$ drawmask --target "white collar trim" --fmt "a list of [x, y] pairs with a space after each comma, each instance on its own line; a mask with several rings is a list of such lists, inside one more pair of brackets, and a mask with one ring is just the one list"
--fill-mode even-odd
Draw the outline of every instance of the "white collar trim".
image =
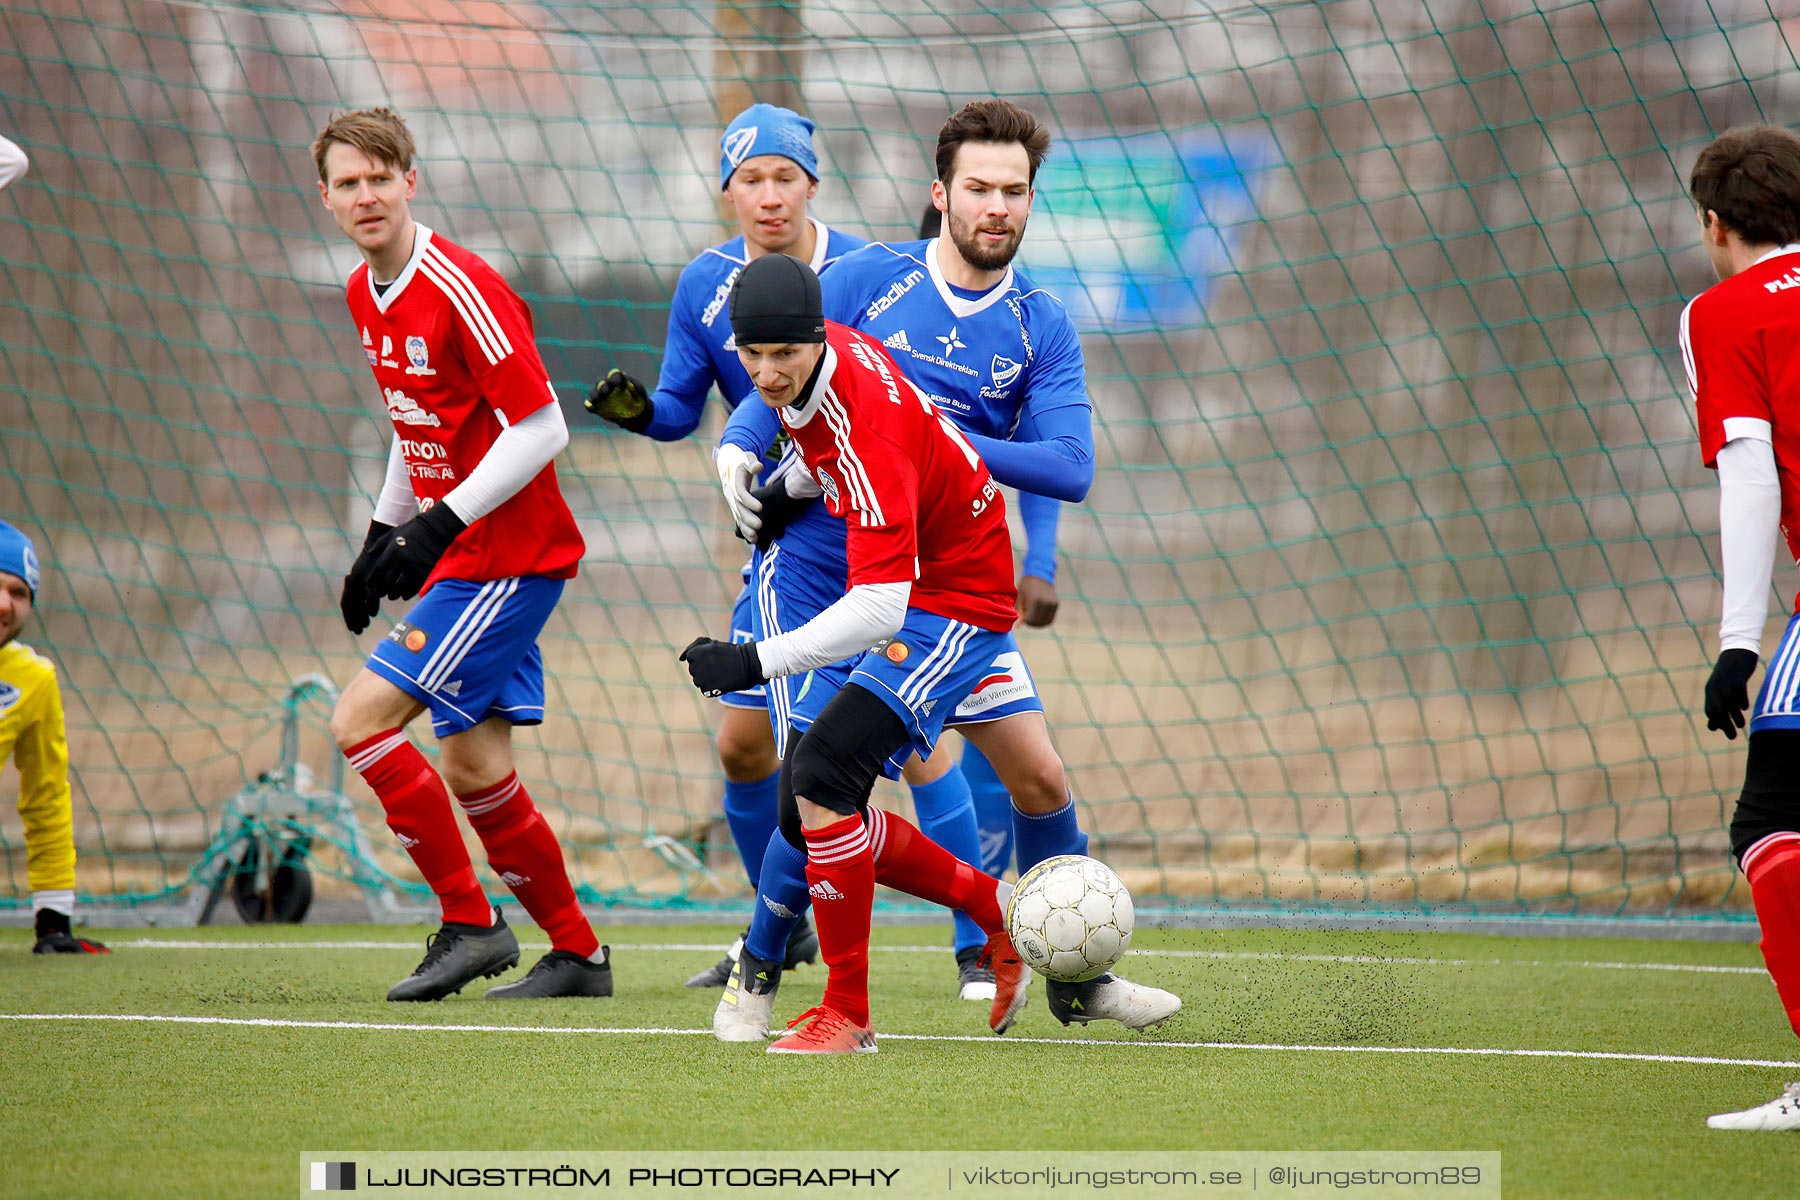
[[1796, 253], [1800, 253], [1800, 243], [1789, 243], [1764, 253], [1750, 265], [1754, 266], [1779, 256]]
[[411, 255], [400, 273], [383, 291], [378, 291], [372, 268], [367, 272], [369, 291], [378, 311], [384, 313], [397, 299], [417, 272], [419, 264], [432, 239], [433, 231], [415, 220], [415, 240]]
[[830, 230], [816, 218], [809, 215], [808, 220], [815, 234], [815, 250], [809, 264], [815, 273], [822, 270], [827, 258]]
[[942, 273], [938, 255], [938, 245], [942, 238], [933, 238], [926, 247], [924, 255], [929, 274], [941, 298], [953, 314], [959, 318], [967, 318], [983, 311], [999, 301], [1013, 286], [1013, 270], [1009, 264], [1005, 274], [999, 282], [977, 299], [966, 299], [955, 294]]
[[[815, 234], [815, 249], [809, 264], [816, 273], [822, 269], [827, 260], [830, 229], [816, 218], [809, 215], [807, 219]], [[710, 247], [707, 252], [715, 254], [741, 267], [750, 263], [748, 236], [740, 234], [743, 245], [742, 253], [736, 256], [726, 253], [722, 246]]]

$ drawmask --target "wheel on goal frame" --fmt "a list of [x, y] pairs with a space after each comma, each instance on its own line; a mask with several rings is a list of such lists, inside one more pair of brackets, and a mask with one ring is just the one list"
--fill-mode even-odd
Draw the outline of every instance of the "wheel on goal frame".
[[[234, 906], [245, 924], [276, 923], [299, 923], [303, 921], [313, 899], [313, 884], [306, 862], [306, 846], [300, 841], [273, 842], [250, 837], [244, 843], [244, 849], [231, 867], [230, 895]], [[259, 870], [264, 852], [280, 857], [272, 869], [265, 872]], [[265, 885], [258, 888], [259, 876]]]

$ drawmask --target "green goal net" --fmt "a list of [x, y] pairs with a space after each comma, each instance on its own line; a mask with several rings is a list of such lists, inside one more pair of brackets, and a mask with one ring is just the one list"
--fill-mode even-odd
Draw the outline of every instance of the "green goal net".
[[[1674, 347], [1679, 306], [1711, 282], [1682, 183], [1696, 149], [1725, 126], [1789, 113], [1800, 76], [1795, 27], [1765, 3], [1253, 3], [900, 0], [751, 5], [385, 0], [0, 0], [0, 131], [28, 150], [31, 172], [0, 195], [0, 514], [35, 536], [47, 569], [30, 641], [58, 663], [68, 711], [82, 893], [127, 905], [169, 899], [203, 876], [262, 787], [311, 805], [320, 887], [415, 880], [354, 774], [337, 808], [321, 689], [295, 680], [348, 681], [368, 649], [341, 628], [335, 591], [366, 526], [390, 434], [342, 301], [354, 255], [319, 203], [307, 144], [332, 111], [389, 102], [407, 114], [421, 147], [420, 218], [485, 256], [526, 296], [576, 436], [558, 466], [590, 552], [545, 635], [551, 716], [519, 739], [521, 769], [593, 901], [659, 906], [741, 904], [747, 892], [720, 825], [713, 707], [684, 682], [674, 654], [692, 636], [724, 631], [741, 564], [707, 462], [721, 410], [691, 440], [664, 445], [601, 428], [578, 407], [587, 382], [614, 363], [653, 377], [676, 273], [724, 235], [715, 167], [721, 121], [753, 98], [792, 104], [815, 118], [824, 177], [812, 210], [831, 224], [877, 239], [908, 237], [927, 198], [936, 128], [963, 101], [1004, 94], [1044, 117], [1056, 133], [1021, 262], [1076, 315], [1087, 353], [1100, 470], [1091, 497], [1062, 516], [1060, 614], [1052, 630], [1020, 632], [1095, 846], [1149, 907], [1716, 918], [1745, 912], [1724, 833], [1743, 758], [1694, 717], [1717, 626], [1716, 509]], [[0, 785], [0, 903], [28, 897], [11, 771]]]

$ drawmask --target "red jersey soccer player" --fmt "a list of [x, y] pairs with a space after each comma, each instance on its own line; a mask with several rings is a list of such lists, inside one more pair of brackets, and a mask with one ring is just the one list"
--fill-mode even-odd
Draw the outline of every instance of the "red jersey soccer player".
[[[1721, 282], [1692, 301], [1681, 316], [1680, 343], [1696, 407], [1703, 462], [1718, 471], [1724, 599], [1720, 633], [1721, 652], [1704, 692], [1708, 727], [1734, 740], [1749, 705], [1747, 683], [1757, 664], [1770, 589], [1777, 529], [1785, 529], [1789, 553], [1800, 559], [1800, 137], [1784, 129], [1764, 126], [1730, 130], [1701, 150], [1689, 183], [1709, 257]], [[1731, 824], [1732, 849], [1749, 882], [1761, 929], [1763, 955], [1791, 1024], [1800, 1034], [1800, 674], [1800, 613], [1788, 622], [1751, 714], [1746, 779]], [[1709, 1117], [1710, 1128], [1800, 1131], [1800, 1084], [1790, 1084], [1780, 1097], [1757, 1108]]]
[[979, 454], [901, 374], [877, 341], [824, 319], [818, 277], [796, 258], [769, 254], [746, 265], [731, 294], [731, 321], [738, 354], [764, 402], [775, 409], [831, 512], [848, 524], [849, 591], [812, 620], [787, 633], [745, 644], [698, 638], [681, 655], [696, 686], [711, 696], [835, 663], [864, 651], [849, 679], [805, 732], [790, 739], [778, 786], [783, 826], [800, 825], [820, 945], [829, 973], [823, 1001], [791, 1024], [805, 1026], [768, 1047], [774, 1053], [873, 1052], [866, 988], [873, 887], [877, 881], [968, 914], [990, 938], [985, 953], [997, 976], [990, 1024], [999, 1032], [1010, 1026], [1026, 997], [1022, 967], [1004, 931], [1001, 912], [1010, 887], [962, 862], [896, 815], [864, 819], [876, 777], [894, 776], [913, 751], [928, 758], [948, 715], [992, 664], [996, 648], [1017, 616], [1004, 500]]
[[[494, 869], [551, 939], [553, 948], [520, 982], [488, 990], [488, 999], [612, 994], [608, 956], [576, 902], [555, 836], [514, 773], [512, 727], [543, 721], [543, 664], [536, 639], [585, 549], [551, 464], [568, 436], [522, 301], [483, 260], [414, 221], [409, 208], [418, 185], [412, 137], [399, 115], [379, 107], [341, 115], [326, 126], [312, 146], [324, 204], [364, 257], [348, 282], [347, 302], [395, 429], [388, 470], [365, 545], [343, 585], [345, 626], [360, 634], [378, 613], [380, 600], [421, 598], [380, 644], [340, 699], [330, 725], [339, 747], [378, 796], [390, 826], [440, 900], [444, 920], [416, 971], [389, 990], [389, 1000], [437, 1000], [518, 963], [518, 941], [480, 887], [448, 800], [454, 790]], [[403, 727], [429, 708], [442, 753], [442, 778], [407, 738]]]

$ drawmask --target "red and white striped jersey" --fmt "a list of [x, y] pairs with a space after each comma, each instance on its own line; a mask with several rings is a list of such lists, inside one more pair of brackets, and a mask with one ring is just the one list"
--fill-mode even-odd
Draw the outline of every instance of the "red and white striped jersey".
[[[378, 293], [365, 262], [352, 271], [346, 299], [401, 445], [420, 510], [430, 507], [470, 475], [506, 426], [557, 400], [535, 345], [531, 312], [506, 282], [480, 257], [419, 224], [411, 258], [395, 280]], [[451, 545], [426, 583], [426, 590], [441, 577], [480, 582], [515, 576], [573, 577], [585, 547], [550, 464], [502, 505], [475, 523]]]
[[825, 356], [814, 392], [798, 413], [787, 407], [778, 410], [805, 467], [821, 487], [829, 510], [847, 522], [848, 585], [912, 582], [909, 606], [991, 630], [1010, 630], [1017, 616], [1012, 551], [1002, 496], [985, 463], [963, 435], [900, 370], [878, 342], [846, 326], [828, 320]]
[[1680, 345], [1694, 401], [1703, 465], [1716, 468], [1719, 451], [1733, 438], [1748, 436], [1772, 442], [1781, 491], [1781, 522], [1790, 553], [1800, 562], [1800, 245], [1790, 245], [1708, 289], [1689, 303], [1680, 317]]

